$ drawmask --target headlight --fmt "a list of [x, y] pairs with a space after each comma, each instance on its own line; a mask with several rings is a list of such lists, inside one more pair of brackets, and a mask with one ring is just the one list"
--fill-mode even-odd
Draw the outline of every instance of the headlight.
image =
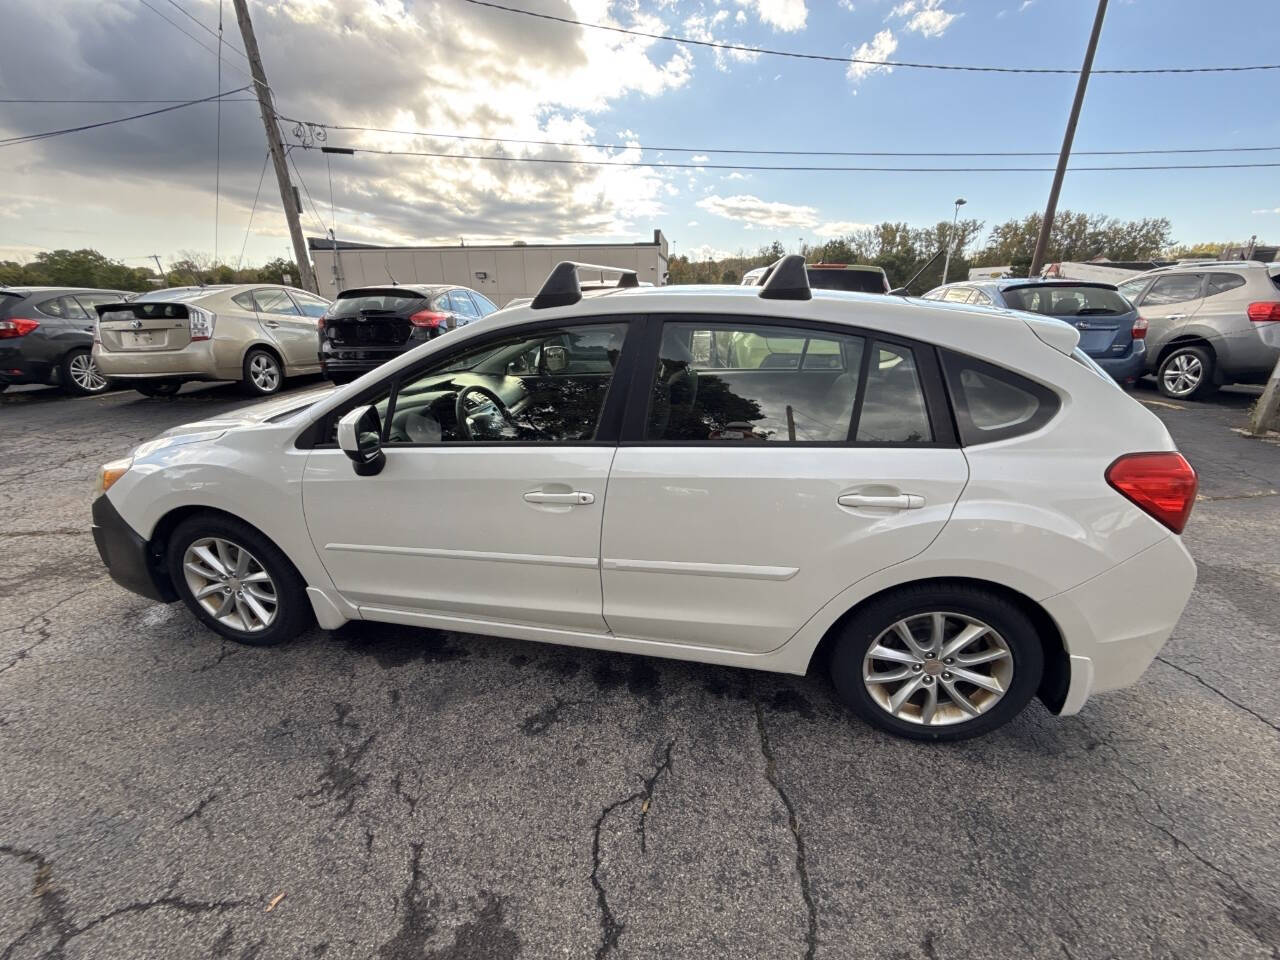
[[127, 472], [132, 465], [133, 459], [130, 457], [108, 462], [99, 469], [97, 487], [99, 494], [105, 494], [109, 488]]

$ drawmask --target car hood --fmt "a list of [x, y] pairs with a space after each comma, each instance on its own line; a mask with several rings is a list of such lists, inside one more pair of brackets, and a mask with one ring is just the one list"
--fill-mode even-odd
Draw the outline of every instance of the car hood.
[[331, 384], [303, 392], [293, 393], [229, 411], [214, 417], [177, 426], [162, 433], [159, 437], [172, 437], [190, 434], [224, 431], [259, 424], [278, 416], [299, 412], [330, 396], [336, 388]]

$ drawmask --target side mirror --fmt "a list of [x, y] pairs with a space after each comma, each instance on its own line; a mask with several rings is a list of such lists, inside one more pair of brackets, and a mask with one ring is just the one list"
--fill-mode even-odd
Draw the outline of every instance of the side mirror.
[[543, 359], [544, 367], [547, 373], [556, 374], [564, 372], [568, 366], [568, 352], [564, 346], [546, 346], [543, 351]]
[[363, 477], [379, 474], [385, 465], [386, 459], [380, 443], [381, 424], [376, 408], [370, 405], [352, 410], [343, 416], [338, 423], [337, 436], [339, 446], [353, 462], [355, 473]]

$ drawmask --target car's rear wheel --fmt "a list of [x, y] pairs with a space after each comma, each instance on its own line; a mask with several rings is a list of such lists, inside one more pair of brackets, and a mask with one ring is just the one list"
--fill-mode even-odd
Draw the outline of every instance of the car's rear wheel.
[[1218, 386], [1214, 379], [1214, 355], [1206, 347], [1194, 344], [1189, 344], [1172, 349], [1161, 361], [1157, 373], [1158, 388], [1166, 397], [1185, 400], [1200, 399], [1216, 391]]
[[67, 393], [78, 396], [85, 396], [103, 393], [110, 389], [111, 385], [108, 379], [102, 374], [93, 358], [91, 351], [87, 348], [70, 351], [64, 356], [61, 367], [61, 385]]
[[180, 381], [161, 381], [144, 381], [133, 384], [133, 389], [147, 397], [171, 397], [177, 394], [182, 385]]
[[280, 362], [271, 352], [258, 348], [249, 351], [245, 358], [243, 366], [243, 386], [248, 393], [258, 396], [268, 396], [279, 392], [284, 382], [284, 377]]
[[954, 741], [993, 731], [1019, 713], [1037, 690], [1043, 670], [1043, 650], [1032, 622], [1017, 606], [995, 593], [959, 583], [904, 588], [874, 600], [846, 622], [831, 657], [831, 677], [842, 700], [862, 718], [895, 735], [921, 740]]
[[196, 617], [222, 636], [242, 644], [264, 646], [286, 642], [307, 628], [312, 621], [312, 612], [301, 576], [281, 551], [251, 526], [230, 517], [212, 514], [194, 516], [177, 525], [169, 540], [167, 561], [170, 577], [180, 597]]

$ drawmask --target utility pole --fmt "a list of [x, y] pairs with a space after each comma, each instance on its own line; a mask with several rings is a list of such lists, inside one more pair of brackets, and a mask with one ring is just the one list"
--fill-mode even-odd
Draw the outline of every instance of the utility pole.
[[281, 141], [270, 89], [267, 83], [258, 47], [245, 0], [233, 0], [237, 18], [250, 66], [273, 165], [290, 234], [301, 287], [313, 293], [319, 292], [300, 223], [300, 207], [287, 171], [285, 150]]
[[161, 278], [163, 283], [167, 285], [169, 281], [167, 273], [162, 266], [159, 256], [154, 254], [150, 257], [155, 261], [159, 275]]
[[1092, 67], [1095, 53], [1107, 6], [1108, 0], [1099, 0], [1097, 10], [1066, 129], [1058, 163], [1031, 263], [1029, 277], [1036, 277], [1043, 265], [1057, 207], [1060, 190], [1070, 156], [1076, 128]]
[[964, 198], [957, 198], [954, 203], [953, 221], [952, 230], [947, 239], [947, 243], [941, 282], [944, 286], [946, 284], [950, 261], [954, 244], [958, 219], [958, 214], [959, 208], [967, 202]]

